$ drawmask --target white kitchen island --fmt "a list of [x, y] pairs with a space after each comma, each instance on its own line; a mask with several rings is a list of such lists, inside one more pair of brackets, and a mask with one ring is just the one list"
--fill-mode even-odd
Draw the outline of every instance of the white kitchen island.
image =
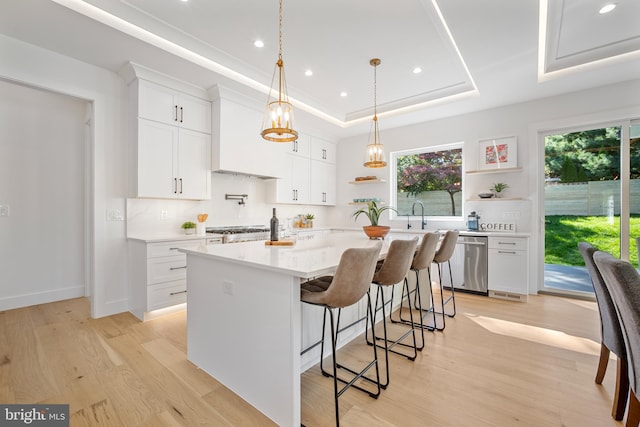
[[[280, 426], [300, 426], [300, 361], [301, 341], [300, 288], [301, 280], [333, 273], [345, 249], [355, 247], [367, 247], [376, 243], [367, 238], [362, 231], [331, 234], [311, 240], [299, 241], [292, 247], [265, 246], [263, 241], [206, 246], [194, 249], [181, 249], [187, 256], [187, 351], [188, 359], [265, 414]], [[391, 237], [386, 239], [381, 253], [386, 253]], [[396, 238], [406, 239], [413, 237], [404, 233]]]

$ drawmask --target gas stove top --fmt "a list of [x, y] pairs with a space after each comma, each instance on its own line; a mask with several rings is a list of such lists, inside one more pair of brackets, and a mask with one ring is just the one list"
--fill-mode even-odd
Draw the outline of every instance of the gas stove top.
[[228, 243], [250, 241], [261, 240], [265, 240], [269, 239], [270, 229], [264, 226], [238, 226], [216, 227], [207, 227], [206, 231], [208, 235], [215, 235], [222, 236], [222, 243]]

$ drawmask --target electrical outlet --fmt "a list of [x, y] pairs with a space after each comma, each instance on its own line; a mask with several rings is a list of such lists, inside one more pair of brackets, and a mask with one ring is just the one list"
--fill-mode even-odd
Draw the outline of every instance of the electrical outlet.
[[233, 289], [233, 283], [229, 281], [225, 280], [224, 282], [223, 280], [223, 293], [227, 295], [231, 295], [232, 296], [234, 294]]
[[117, 209], [113, 209], [115, 210], [107, 210], [106, 215], [107, 222], [108, 221], [124, 221], [124, 216], [121, 210]]
[[164, 209], [160, 211], [160, 220], [168, 220], [169, 216], [168, 210], [164, 210]]
[[0, 205], [0, 217], [9, 217], [10, 215], [10, 209], [9, 205]]

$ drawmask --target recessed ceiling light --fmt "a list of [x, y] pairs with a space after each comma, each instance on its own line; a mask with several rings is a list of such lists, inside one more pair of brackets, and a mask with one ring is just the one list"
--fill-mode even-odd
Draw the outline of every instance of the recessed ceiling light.
[[255, 40], [254, 42], [254, 46], [260, 48], [264, 47], [264, 42], [261, 40]]
[[607, 4], [600, 9], [599, 12], [601, 14], [605, 14], [612, 11], [616, 6], [616, 4], [610, 3], [611, 4]]
[[347, 92], [343, 91], [341, 93], [340, 91], [340, 96], [343, 97], [347, 97]]
[[313, 75], [313, 74], [312, 70], [308, 69], [309, 70], [306, 70], [304, 74], [308, 77]]
[[419, 67], [415, 67], [413, 70], [414, 75], [415, 74], [418, 74], [422, 72], [422, 69]]
[[183, 2], [187, 2], [190, 0], [180, 0]]

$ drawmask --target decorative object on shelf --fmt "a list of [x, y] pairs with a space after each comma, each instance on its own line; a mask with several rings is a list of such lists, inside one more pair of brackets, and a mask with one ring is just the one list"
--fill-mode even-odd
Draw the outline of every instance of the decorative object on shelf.
[[479, 192], [478, 197], [482, 199], [486, 199], [493, 198], [494, 196], [494, 194], [492, 193], [480, 193]]
[[[284, 65], [282, 57], [282, 26], [283, 21], [282, 12], [282, 8], [283, 0], [279, 0], [279, 50], [278, 59], [275, 66], [268, 98], [261, 134], [265, 140], [276, 142], [290, 142], [295, 141], [298, 137], [298, 132], [293, 129], [293, 109], [292, 105], [289, 101], [284, 70]], [[278, 72], [278, 94], [277, 101], [272, 101], [272, 93], [274, 86], [276, 71]]]
[[185, 221], [181, 226], [181, 227], [185, 232], [186, 233], [184, 234], [191, 235], [195, 233], [196, 225], [195, 223], [190, 221]]
[[384, 239], [384, 236], [389, 233], [390, 227], [388, 226], [382, 226], [378, 225], [380, 214], [387, 210], [391, 210], [397, 213], [396, 209], [390, 206], [380, 206], [379, 208], [375, 201], [372, 200], [368, 202], [367, 208], [360, 209], [353, 213], [354, 219], [355, 221], [362, 214], [366, 215], [370, 222], [370, 226], [363, 226], [363, 229], [366, 235], [371, 239]]
[[501, 198], [502, 196], [502, 192], [508, 188], [509, 188], [508, 184], [499, 182], [493, 185], [490, 190], [494, 193], [496, 198]]
[[513, 168], [517, 167], [517, 141], [516, 137], [506, 137], [504, 138], [488, 139], [479, 141], [480, 149], [478, 161], [478, 170]]
[[355, 180], [357, 182], [363, 181], [378, 180], [378, 177], [376, 176], [363, 176], [359, 177], [356, 177]]
[[[377, 58], [370, 59], [370, 63], [374, 68], [374, 111], [369, 138], [369, 143], [367, 146], [364, 167], [375, 168], [385, 167], [387, 163], [385, 159], [384, 148], [380, 142], [377, 112], [377, 66], [381, 64], [381, 60]], [[370, 142], [373, 137], [373, 143]]]

